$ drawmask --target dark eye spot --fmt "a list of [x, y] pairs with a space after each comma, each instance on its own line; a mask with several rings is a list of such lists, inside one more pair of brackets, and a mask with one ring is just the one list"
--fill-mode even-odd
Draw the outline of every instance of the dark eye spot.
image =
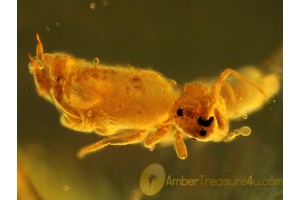
[[200, 136], [206, 136], [207, 132], [204, 130], [202, 130], [199, 132]]
[[201, 115], [198, 119], [198, 121], [197, 121], [199, 125], [201, 125], [205, 127], [209, 127], [213, 121], [214, 119], [213, 115], [212, 117], [211, 117], [207, 120], [202, 119]]
[[179, 116], [183, 116], [183, 111], [180, 107], [177, 111], [177, 115]]

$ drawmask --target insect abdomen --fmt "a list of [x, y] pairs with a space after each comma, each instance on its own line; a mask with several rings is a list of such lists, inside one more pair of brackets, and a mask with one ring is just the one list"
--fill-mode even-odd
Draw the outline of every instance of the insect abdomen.
[[81, 72], [76, 75], [71, 76], [70, 84], [69, 101], [74, 107], [92, 111], [94, 115], [105, 116], [105, 120], [112, 119], [116, 123], [122, 124], [131, 128], [144, 129], [151, 127], [162, 122], [168, 118], [168, 114], [171, 108], [174, 104], [178, 95], [173, 83], [163, 76], [150, 70], [141, 70], [132, 68], [128, 68], [97, 66], [97, 68], [84, 68], [80, 70]]

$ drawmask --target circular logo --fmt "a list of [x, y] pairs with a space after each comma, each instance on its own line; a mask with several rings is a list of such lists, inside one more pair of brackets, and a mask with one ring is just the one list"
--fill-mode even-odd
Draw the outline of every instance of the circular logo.
[[161, 165], [157, 163], [153, 163], [146, 167], [143, 171], [140, 178], [140, 188], [143, 193], [144, 194], [148, 196], [152, 196], [156, 194], [161, 190], [165, 183], [166, 175], [165, 171], [162, 165]]

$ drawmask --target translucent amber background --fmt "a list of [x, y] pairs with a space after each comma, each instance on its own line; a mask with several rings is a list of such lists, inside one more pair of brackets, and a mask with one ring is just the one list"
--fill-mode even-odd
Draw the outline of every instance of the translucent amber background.
[[[19, 167], [26, 180], [23, 184], [31, 184], [31, 187], [41, 199], [131, 199], [135, 196], [143, 199], [282, 199], [282, 186], [217, 186], [165, 187], [157, 195], [150, 198], [139, 194], [138, 190], [140, 174], [147, 165], [156, 162], [164, 166], [167, 174], [176, 177], [197, 178], [199, 174], [214, 178], [247, 178], [251, 175], [255, 178], [282, 178], [282, 91], [268, 104], [260, 111], [239, 122], [230, 124], [233, 129], [248, 124], [252, 129], [252, 136], [242, 137], [231, 143], [200, 143], [193, 140], [186, 140], [189, 156], [183, 161], [178, 159], [173, 147], [159, 147], [151, 152], [139, 145], [111, 147], [91, 155], [83, 160], [77, 160], [75, 156], [78, 149], [99, 139], [98, 135], [78, 133], [60, 126], [58, 112], [53, 106], [37, 95], [32, 77], [28, 71], [28, 53], [34, 54], [36, 42], [33, 36], [37, 31], [40, 35], [46, 52], [63, 51], [91, 60], [97, 56], [101, 62], [109, 64], [129, 64], [142, 68], [152, 68], [181, 83], [187, 82], [202, 77], [207, 78], [214, 77], [228, 67], [236, 68], [248, 64], [261, 65], [263, 61], [282, 46], [282, 0], [259, 0], [245, 1], [237, 0], [225, 1], [195, 0], [191, 1], [175, 0], [160, 1], [138, 0], [108, 0], [104, 1], [66, 0], [23, 0], [18, 2], [18, 155]], [[18, 192], [19, 199], [28, 199], [24, 189]], [[95, 2], [95, 9], [90, 8], [91, 2]]]

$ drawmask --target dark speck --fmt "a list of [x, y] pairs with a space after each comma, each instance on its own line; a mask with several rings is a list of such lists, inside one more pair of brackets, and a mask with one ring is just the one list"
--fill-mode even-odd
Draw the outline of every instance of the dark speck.
[[177, 115], [179, 116], [183, 116], [183, 111], [180, 107], [177, 111]]
[[200, 136], [206, 136], [206, 133], [208, 133], [204, 130], [202, 130], [199, 132]]
[[197, 121], [199, 125], [201, 125], [205, 127], [209, 127], [213, 121], [214, 119], [214, 117], [211, 117], [207, 120], [202, 119], [201, 115], [198, 119], [198, 121]]

